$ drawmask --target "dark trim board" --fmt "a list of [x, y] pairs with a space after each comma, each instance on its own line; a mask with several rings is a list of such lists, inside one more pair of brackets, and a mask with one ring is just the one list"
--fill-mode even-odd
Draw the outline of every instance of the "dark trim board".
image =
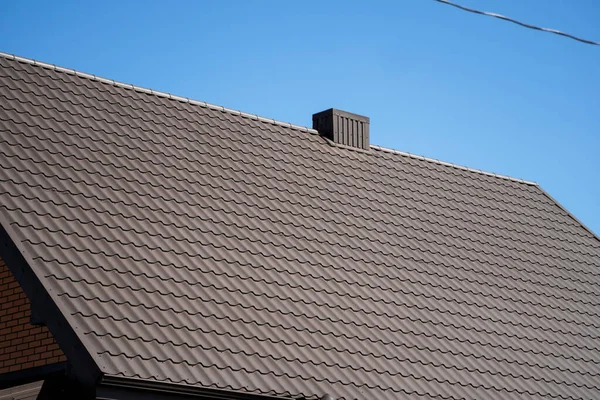
[[0, 384], [0, 390], [33, 382], [47, 379], [51, 377], [64, 375], [67, 367], [65, 362], [59, 363], [51, 364], [38, 367], [30, 368], [24, 370], [5, 373], [1, 375]]
[[45, 380], [38, 396], [36, 400], [76, 399], [79, 400], [95, 400], [95, 387], [88, 385], [84, 385], [63, 374], [64, 375], [55, 375]]

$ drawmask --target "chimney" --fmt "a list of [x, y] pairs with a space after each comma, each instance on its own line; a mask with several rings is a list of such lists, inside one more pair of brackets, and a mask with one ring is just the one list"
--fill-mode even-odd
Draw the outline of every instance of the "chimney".
[[331, 140], [337, 144], [358, 148], [365, 150], [369, 150], [369, 129], [370, 119], [367, 117], [331, 108], [313, 115], [313, 129], [317, 130], [320, 135]]

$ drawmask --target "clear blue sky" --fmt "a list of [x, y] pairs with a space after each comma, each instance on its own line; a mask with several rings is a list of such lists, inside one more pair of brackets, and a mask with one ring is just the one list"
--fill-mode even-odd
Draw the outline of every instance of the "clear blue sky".
[[[472, 14], [429, 0], [359, 1], [93, 1], [15, 1], [0, 1], [0, 51], [27, 57], [296, 124], [310, 126], [312, 113], [334, 107], [371, 117], [371, 143], [480, 169], [535, 181], [599, 235], [600, 232], [600, 49], [558, 36], [526, 29], [510, 23]], [[600, 41], [600, 0], [455, 0], [461, 4], [506, 15], [528, 22]]]

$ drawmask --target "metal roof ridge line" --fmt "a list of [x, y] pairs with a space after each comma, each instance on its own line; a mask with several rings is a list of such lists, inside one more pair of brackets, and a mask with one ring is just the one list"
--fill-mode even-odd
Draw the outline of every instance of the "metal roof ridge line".
[[526, 180], [505, 175], [498, 174], [484, 171], [443, 161], [431, 158], [397, 150], [375, 145], [371, 144], [370, 147], [377, 150], [389, 153], [401, 155], [420, 160], [426, 161], [445, 166], [447, 166], [459, 169], [484, 175], [503, 179], [526, 184], [533, 186], [540, 186], [535, 182]]
[[171, 99], [177, 101], [188, 103], [215, 110], [228, 113], [246, 118], [250, 118], [261, 122], [285, 127], [314, 134], [319, 134], [316, 130], [305, 126], [297, 125], [286, 122], [251, 114], [217, 105], [180, 96], [172, 94], [121, 82], [76, 70], [47, 63], [24, 57], [18, 56], [0, 51], [0, 57], [12, 60], [23, 62], [37, 66], [77, 76], [83, 78], [97, 81], [123, 88], [135, 90], [135, 91]]
[[[318, 135], [320, 134], [317, 130], [303, 126], [297, 125], [244, 112], [239, 110], [235, 110], [205, 102], [184, 97], [172, 94], [121, 82], [76, 70], [47, 63], [24, 57], [18, 56], [0, 51], [0, 57], [26, 63], [96, 81], [139, 92], [199, 106], [205, 108], [228, 113], [245, 118], [251, 119], [272, 125], [276, 125]], [[530, 185], [535, 186], [539, 185], [535, 182], [529, 181], [504, 175], [487, 172], [434, 159], [376, 145], [370, 144], [370, 148], [386, 152], [405, 156], [459, 169]]]

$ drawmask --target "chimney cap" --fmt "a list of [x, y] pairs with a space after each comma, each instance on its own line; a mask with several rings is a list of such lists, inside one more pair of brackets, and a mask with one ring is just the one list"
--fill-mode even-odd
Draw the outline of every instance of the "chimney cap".
[[334, 108], [330, 108], [323, 111], [313, 114], [313, 118], [322, 116], [327, 115], [339, 115], [344, 116], [369, 123], [370, 123], [370, 119], [369, 117], [354, 113]]

